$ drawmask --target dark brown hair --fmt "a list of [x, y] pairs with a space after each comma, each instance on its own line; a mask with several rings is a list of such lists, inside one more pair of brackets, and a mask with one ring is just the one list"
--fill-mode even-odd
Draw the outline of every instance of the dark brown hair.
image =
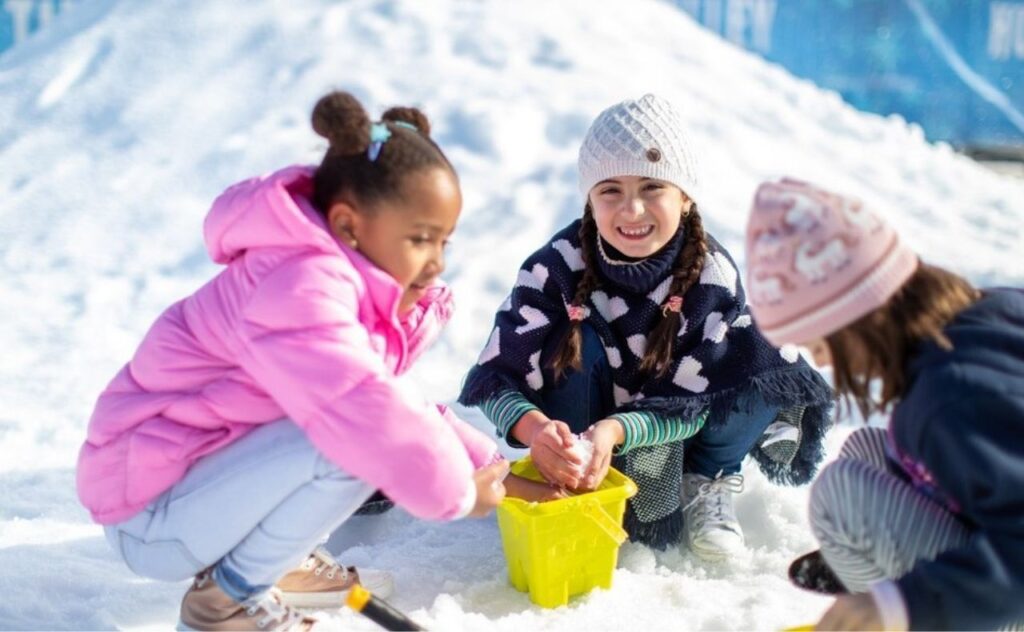
[[[671, 272], [673, 279], [667, 296], [683, 296], [699, 279], [708, 248], [702, 221], [694, 202], [683, 220], [686, 238]], [[647, 349], [639, 369], [661, 378], [667, 372], [671, 363], [673, 348], [681, 322], [681, 312], [666, 310], [649, 337]], [[598, 232], [589, 201], [585, 207], [579, 236], [584, 264], [583, 276], [577, 286], [571, 306], [583, 307], [592, 292], [600, 286], [596, 251]], [[580, 370], [582, 338], [580, 321], [570, 321], [570, 326], [551, 360], [551, 366], [557, 379], [568, 369]]]
[[[981, 294], [968, 281], [951, 272], [922, 262], [905, 284], [882, 306], [826, 337], [831, 355], [837, 399], [847, 394], [866, 419], [871, 412], [882, 412], [903, 396], [907, 387], [907, 361], [921, 343], [930, 340], [944, 349], [951, 349], [952, 345], [942, 330], [958, 313], [978, 299]], [[877, 378], [882, 383], [879, 397], [872, 397], [871, 382]]]
[[374, 162], [369, 159], [371, 120], [360, 102], [348, 92], [334, 91], [320, 98], [312, 112], [312, 126], [315, 132], [327, 139], [330, 145], [314, 177], [313, 203], [322, 213], [326, 213], [332, 203], [346, 197], [369, 209], [382, 200], [402, 197], [405, 178], [411, 174], [433, 168], [443, 168], [455, 175], [454, 170], [442, 151], [429, 137], [430, 124], [425, 114], [418, 109], [410, 107], [393, 107], [384, 112], [381, 119], [391, 133]]

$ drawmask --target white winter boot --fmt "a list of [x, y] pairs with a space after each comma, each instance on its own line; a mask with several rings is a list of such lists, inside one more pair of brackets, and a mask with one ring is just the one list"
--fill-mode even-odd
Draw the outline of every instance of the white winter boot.
[[687, 544], [692, 552], [704, 560], [716, 561], [745, 551], [743, 533], [734, 511], [732, 495], [743, 491], [743, 475], [733, 474], [711, 479], [700, 474], [686, 473], [683, 477], [681, 495]]

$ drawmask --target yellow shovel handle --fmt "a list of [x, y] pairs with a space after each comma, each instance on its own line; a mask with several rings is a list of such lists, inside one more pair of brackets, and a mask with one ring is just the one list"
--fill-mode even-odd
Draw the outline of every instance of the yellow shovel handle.
[[582, 512], [596, 522], [597, 525], [615, 542], [620, 545], [628, 538], [628, 534], [617, 521], [613, 520], [596, 500], [589, 500], [583, 503]]

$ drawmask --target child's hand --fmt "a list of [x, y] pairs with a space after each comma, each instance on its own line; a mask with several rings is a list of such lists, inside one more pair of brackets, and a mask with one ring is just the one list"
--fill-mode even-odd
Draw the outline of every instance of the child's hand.
[[473, 509], [468, 515], [472, 517], [482, 517], [487, 515], [504, 499], [506, 492], [503, 482], [509, 470], [510, 464], [506, 459], [483, 467], [477, 470], [473, 476], [476, 487], [476, 502]]
[[814, 628], [817, 630], [884, 630], [880, 614], [870, 593], [840, 595]]
[[547, 483], [538, 482], [511, 474], [505, 480], [507, 496], [521, 499], [532, 502], [545, 502], [569, 497], [569, 495], [565, 490]]
[[575, 440], [569, 426], [562, 421], [552, 420], [537, 427], [529, 442], [531, 458], [537, 469], [545, 479], [557, 486], [574, 489], [579, 485], [581, 460], [579, 456], [569, 449]]
[[589, 467], [582, 475], [578, 488], [582, 491], [590, 491], [597, 488], [607, 475], [613, 450], [616, 446], [624, 441], [624, 430], [621, 422], [615, 419], [603, 419], [590, 427], [583, 435], [593, 443], [593, 452]]

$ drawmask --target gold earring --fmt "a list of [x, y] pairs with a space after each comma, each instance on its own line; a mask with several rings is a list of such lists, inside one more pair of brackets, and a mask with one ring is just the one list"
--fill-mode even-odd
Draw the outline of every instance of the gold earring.
[[347, 241], [351, 248], [357, 249], [358, 245], [358, 241], [355, 237], [351, 226], [342, 226], [342, 232], [348, 237]]

